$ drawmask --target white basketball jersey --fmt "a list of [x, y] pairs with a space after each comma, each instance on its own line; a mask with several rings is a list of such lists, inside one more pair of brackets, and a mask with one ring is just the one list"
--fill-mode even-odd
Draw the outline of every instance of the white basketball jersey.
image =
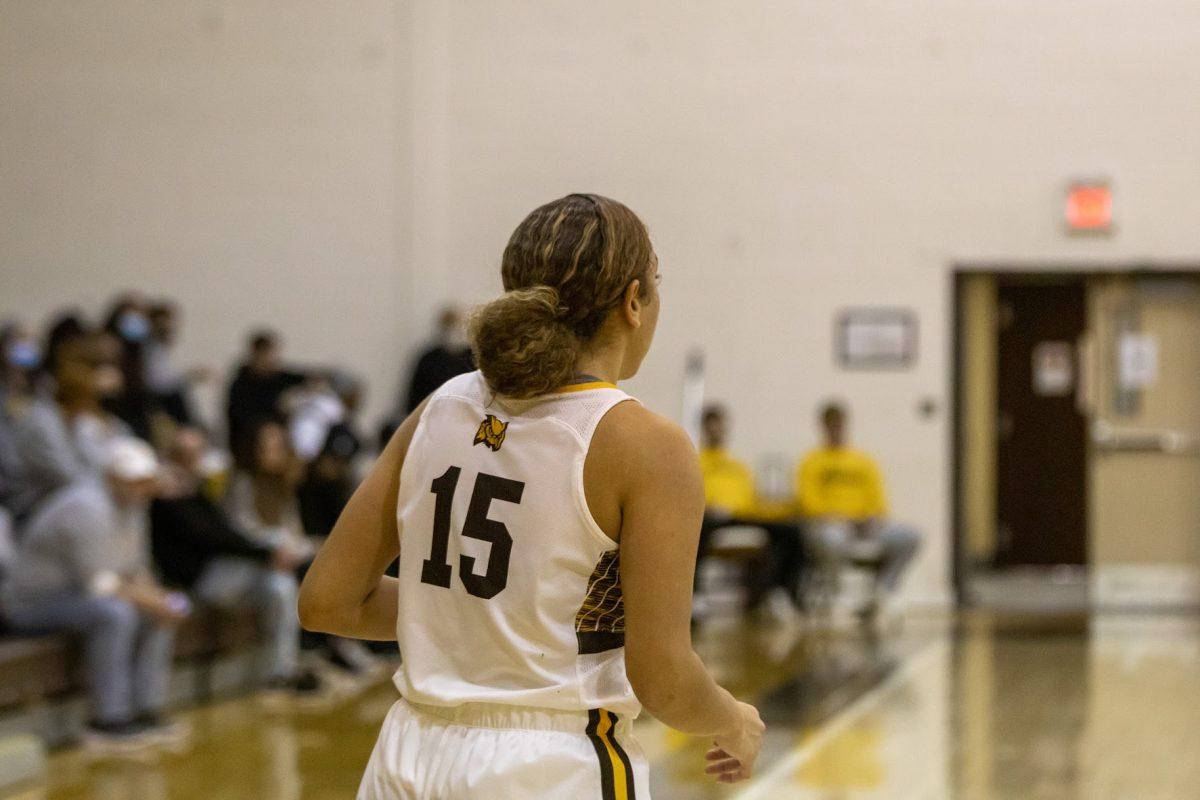
[[579, 711], [601, 708], [633, 716], [641, 710], [624, 672], [624, 617], [616, 544], [601, 531], [589, 512], [583, 489], [583, 464], [597, 423], [614, 405], [632, 398], [609, 384], [580, 384], [562, 392], [523, 401], [494, 395], [478, 371], [452, 379], [431, 396], [411, 441], [401, 474], [398, 509], [401, 540], [398, 639], [403, 662], [394, 679], [402, 695], [411, 702], [444, 707], [479, 702]]

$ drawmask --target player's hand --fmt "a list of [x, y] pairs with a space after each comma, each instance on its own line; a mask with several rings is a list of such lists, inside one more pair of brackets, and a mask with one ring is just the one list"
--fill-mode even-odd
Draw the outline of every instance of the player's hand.
[[738, 703], [738, 724], [730, 733], [718, 736], [714, 742], [714, 747], [707, 752], [706, 759], [710, 762], [705, 771], [708, 775], [713, 775], [719, 783], [734, 783], [747, 779], [751, 776], [760, 751], [765, 730], [765, 726], [756, 708], [746, 703]]

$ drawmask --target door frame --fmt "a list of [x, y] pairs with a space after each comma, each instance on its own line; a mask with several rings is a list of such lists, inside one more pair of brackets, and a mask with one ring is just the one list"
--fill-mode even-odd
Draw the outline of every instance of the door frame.
[[1187, 277], [1200, 279], [1200, 261], [1172, 262], [1156, 262], [1134, 261], [1105, 263], [1070, 261], [969, 260], [953, 262], [951, 266], [951, 312], [949, 319], [951, 348], [949, 368], [952, 392], [950, 482], [951, 574], [955, 605], [961, 609], [971, 605], [968, 589], [969, 566], [966, 562], [965, 532], [962, 522], [963, 455], [965, 446], [962, 416], [963, 390], [960, 371], [963, 343], [960, 334], [963, 322], [962, 295], [966, 277], [983, 274], [1001, 280], [1036, 282], [1040, 279], [1075, 278], [1088, 282], [1096, 278], [1115, 277], [1153, 279]]

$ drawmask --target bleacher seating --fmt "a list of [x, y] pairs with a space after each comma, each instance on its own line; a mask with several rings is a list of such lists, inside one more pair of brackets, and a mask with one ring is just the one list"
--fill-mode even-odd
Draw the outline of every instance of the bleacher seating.
[[[27, 707], [63, 698], [83, 691], [78, 644], [68, 635], [20, 636], [0, 634], [0, 717]], [[232, 613], [211, 609], [199, 610], [180, 627], [175, 646], [176, 663], [199, 667], [192, 699], [197, 702], [207, 699], [211, 692], [204, 678], [205, 668], [224, 656], [250, 650], [258, 641], [259, 633], [254, 609], [247, 609]]]

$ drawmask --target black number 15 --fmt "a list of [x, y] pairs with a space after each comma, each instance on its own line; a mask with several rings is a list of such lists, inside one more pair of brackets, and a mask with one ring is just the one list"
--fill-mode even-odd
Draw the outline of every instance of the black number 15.
[[[493, 598], [506, 587], [513, 539], [504, 524], [487, 517], [493, 500], [520, 504], [525, 483], [480, 472], [476, 481], [462, 532], [463, 536], [491, 543], [490, 553], [484, 574], [474, 572], [476, 558], [466, 555], [460, 555], [459, 570], [460, 579], [469, 594], [485, 599]], [[433, 481], [431, 490], [436, 496], [431, 555], [423, 562], [421, 577], [423, 583], [450, 588], [452, 568], [448, 561], [448, 546], [453, 498], [461, 472], [459, 467], [451, 465], [443, 475]]]

